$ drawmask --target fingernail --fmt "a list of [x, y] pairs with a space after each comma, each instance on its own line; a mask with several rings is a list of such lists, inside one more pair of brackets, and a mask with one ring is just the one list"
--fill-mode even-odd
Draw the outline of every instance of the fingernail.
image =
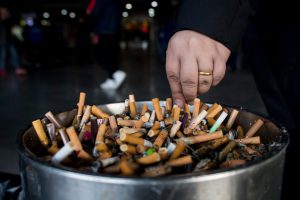
[[183, 104], [182, 100], [178, 99], [176, 99], [175, 102], [175, 104], [179, 106], [180, 107], [184, 106], [183, 105]]

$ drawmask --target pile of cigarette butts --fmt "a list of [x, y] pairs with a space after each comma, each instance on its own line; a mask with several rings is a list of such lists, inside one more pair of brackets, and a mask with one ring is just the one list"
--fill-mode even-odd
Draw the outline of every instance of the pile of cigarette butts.
[[86, 93], [81, 92], [77, 106], [77, 114], [71, 124], [64, 127], [57, 117], [50, 111], [45, 114], [46, 118], [43, 122], [39, 119], [32, 122], [34, 129], [43, 149], [46, 153], [43, 158], [55, 165], [70, 167], [77, 170], [101, 174], [116, 174], [128, 176], [140, 176], [151, 177], [200, 172], [214, 169], [235, 167], [256, 159], [260, 157], [268, 151], [265, 145], [261, 143], [260, 136], [256, 133], [264, 124], [262, 118], [252, 122], [249, 131], [235, 123], [239, 111], [235, 109], [229, 110], [216, 103], [210, 106], [196, 98], [191, 106], [187, 104], [182, 108], [172, 103], [172, 99], [168, 98], [163, 103], [157, 98], [152, 99], [153, 110], [149, 110], [148, 104], [143, 104], [138, 111], [134, 95], [130, 94], [124, 103], [124, 110], [114, 116], [105, 112], [99, 107], [85, 104]]

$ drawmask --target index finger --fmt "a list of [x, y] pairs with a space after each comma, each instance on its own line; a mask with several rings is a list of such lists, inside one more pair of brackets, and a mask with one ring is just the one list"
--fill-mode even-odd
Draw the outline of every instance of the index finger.
[[176, 104], [180, 107], [182, 107], [185, 100], [183, 95], [181, 86], [180, 81], [180, 62], [179, 58], [172, 53], [171, 53], [167, 51], [166, 60], [166, 70], [167, 76], [171, 90], [173, 99]]

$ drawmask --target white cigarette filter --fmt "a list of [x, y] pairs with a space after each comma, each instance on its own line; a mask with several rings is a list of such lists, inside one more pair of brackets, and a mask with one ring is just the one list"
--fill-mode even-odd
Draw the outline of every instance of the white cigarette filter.
[[61, 162], [74, 151], [74, 146], [72, 142], [69, 142], [63, 146], [52, 158], [51, 161], [56, 164], [59, 164]]
[[229, 114], [223, 111], [220, 116], [212, 127], [211, 126], [210, 133], [211, 133], [215, 132], [223, 122], [227, 116]]
[[193, 119], [189, 126], [189, 128], [194, 129], [206, 116], [207, 115], [207, 111], [206, 110], [202, 110], [200, 114], [195, 118]]

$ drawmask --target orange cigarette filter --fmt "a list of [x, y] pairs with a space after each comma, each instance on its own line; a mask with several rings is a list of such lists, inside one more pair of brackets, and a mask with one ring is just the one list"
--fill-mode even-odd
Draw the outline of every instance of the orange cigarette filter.
[[74, 146], [75, 151], [78, 151], [83, 149], [81, 142], [76, 131], [72, 125], [71, 127], [67, 128], [66, 131], [68, 135], [68, 136], [73, 144]]
[[166, 110], [169, 114], [171, 112], [172, 108], [172, 99], [171, 98], [167, 98], [166, 101]]
[[113, 115], [109, 117], [109, 122], [112, 132], [112, 133], [116, 133], [118, 129], [118, 127], [115, 116]]
[[192, 157], [189, 155], [187, 156], [182, 157], [172, 160], [171, 160], [167, 162], [166, 161], [166, 165], [173, 167], [178, 167], [193, 163]]
[[246, 163], [246, 161], [241, 159], [233, 159], [235, 160], [230, 160], [223, 162], [220, 166], [221, 168], [225, 168], [234, 167], [240, 165], [242, 165]]
[[236, 138], [240, 139], [244, 138], [244, 128], [243, 130], [242, 126], [238, 125], [240, 126], [237, 126], [238, 137]]
[[196, 135], [207, 134], [207, 132], [200, 130], [193, 130], [193, 135]]
[[188, 115], [189, 120], [191, 117], [190, 106], [189, 105], [185, 103], [184, 108], [184, 110]]
[[123, 159], [122, 159], [119, 164], [120, 169], [123, 175], [131, 175], [135, 173], [134, 170], [130, 165], [127, 160]]
[[230, 152], [236, 147], [237, 143], [236, 141], [230, 141], [229, 144], [227, 144], [225, 148], [219, 153], [219, 161], [221, 161], [225, 159], [229, 152]]
[[207, 112], [208, 112], [208, 113], [206, 117], [207, 118], [214, 118], [221, 110], [222, 112], [222, 106], [218, 104], [214, 104], [211, 108], [209, 108]]
[[160, 122], [159, 121], [155, 121], [152, 126], [151, 129], [152, 130], [159, 130], [160, 128]]
[[142, 128], [122, 128], [118, 131], [121, 133], [131, 134], [135, 133], [140, 132], [146, 133], [146, 129]]
[[234, 109], [233, 109], [227, 122], [226, 127], [229, 129], [231, 129], [233, 124], [235, 121], [239, 112], [238, 110]]
[[130, 95], [129, 96], [129, 101], [130, 115], [133, 119], [136, 117], [137, 113], [137, 108], [134, 95], [132, 94]]
[[135, 128], [141, 128], [144, 124], [144, 123], [148, 121], [150, 117], [150, 114], [149, 113], [145, 113], [145, 115], [143, 115], [135, 125]]
[[184, 142], [180, 140], [179, 140], [176, 145], [176, 147], [172, 154], [171, 155], [169, 159], [169, 160], [173, 160], [179, 157], [182, 152], [183, 152], [186, 147], [186, 146], [185, 142]]
[[153, 146], [157, 149], [159, 149], [163, 144], [168, 135], [168, 131], [166, 129], [162, 129], [164, 130], [161, 130], [154, 143], [153, 142]]
[[153, 105], [156, 115], [156, 116], [158, 120], [158, 121], [162, 121], [163, 119], [162, 111], [160, 105], [159, 99], [157, 98], [153, 98], [152, 101]]
[[247, 135], [244, 137], [248, 138], [246, 137], [251, 137], [255, 135], [258, 130], [263, 126], [264, 122], [260, 119], [258, 119], [251, 127], [246, 134]]
[[106, 113], [103, 111], [98, 107], [94, 105], [93, 105], [91, 109], [92, 114], [98, 117], [99, 118], [109, 118], [110, 116]]
[[143, 153], [149, 148], [143, 145], [137, 145], [136, 147], [136, 151], [139, 153]]
[[255, 136], [257, 137], [251, 137], [247, 138], [237, 139], [234, 141], [244, 144], [259, 144], [261, 143], [260, 138], [260, 136]]
[[175, 121], [179, 121], [180, 119], [180, 109], [177, 105], [177, 107], [174, 107], [173, 111], [174, 110], [173, 116], [173, 120]]
[[150, 130], [148, 131], [148, 135], [149, 137], [153, 137], [159, 134], [160, 130], [156, 129], [158, 130]]
[[77, 157], [83, 160], [90, 161], [94, 160], [93, 159], [92, 156], [82, 149], [82, 151], [81, 149], [77, 155]]
[[101, 142], [95, 145], [95, 147], [96, 151], [99, 152], [103, 152], [108, 151], [108, 147], [107, 146], [104, 142]]
[[140, 115], [143, 116], [148, 110], [148, 105], [147, 104], [143, 104], [141, 110]]
[[216, 120], [213, 118], [207, 118], [207, 121], [210, 126], [213, 126], [215, 124]]
[[55, 155], [59, 150], [59, 149], [56, 142], [52, 143], [52, 145], [48, 148], [48, 152], [53, 155]]
[[78, 105], [78, 109], [77, 116], [82, 116], [83, 108], [85, 104], [86, 93], [80, 92], [80, 94], [79, 101], [77, 105]]
[[138, 160], [137, 158], [137, 163], [144, 165], [147, 165], [155, 163], [160, 161], [161, 160], [160, 155], [156, 152], [153, 153], [153, 154], [139, 158]]
[[137, 153], [136, 148], [135, 146], [124, 144], [123, 143], [120, 147], [120, 150], [123, 152], [127, 152], [132, 154], [136, 154]]
[[136, 120], [120, 120], [117, 122], [119, 126], [134, 127], [137, 122], [139, 121]]
[[200, 105], [201, 103], [199, 98], [195, 98], [194, 101], [194, 106], [193, 113], [192, 117], [195, 118], [199, 115], [200, 107]]
[[46, 147], [47, 146], [49, 145], [49, 141], [43, 127], [41, 120], [38, 119], [38, 120], [33, 121], [32, 124], [42, 145]]
[[181, 138], [178, 140], [182, 140], [187, 144], [194, 144], [208, 141], [216, 139], [223, 137], [223, 132], [221, 131], [217, 131], [213, 133], [202, 134], [197, 136], [196, 136]]
[[152, 143], [151, 142], [138, 137], [135, 137], [124, 133], [120, 133], [120, 140], [123, 141], [127, 142], [131, 144], [138, 144], [150, 147], [152, 147]]
[[104, 142], [104, 136], [107, 129], [107, 126], [105, 124], [101, 124], [98, 129], [98, 130], [95, 143]]
[[137, 132], [130, 135], [136, 137], [140, 137], [144, 136], [144, 133], [143, 132]]
[[161, 160], [166, 160], [168, 155], [168, 152], [167, 148], [163, 147], [161, 148], [159, 148], [158, 152], [161, 158]]
[[104, 152], [100, 152], [99, 157], [100, 160], [107, 159], [107, 158], [111, 158], [112, 156], [112, 152], [110, 151], [106, 151]]

